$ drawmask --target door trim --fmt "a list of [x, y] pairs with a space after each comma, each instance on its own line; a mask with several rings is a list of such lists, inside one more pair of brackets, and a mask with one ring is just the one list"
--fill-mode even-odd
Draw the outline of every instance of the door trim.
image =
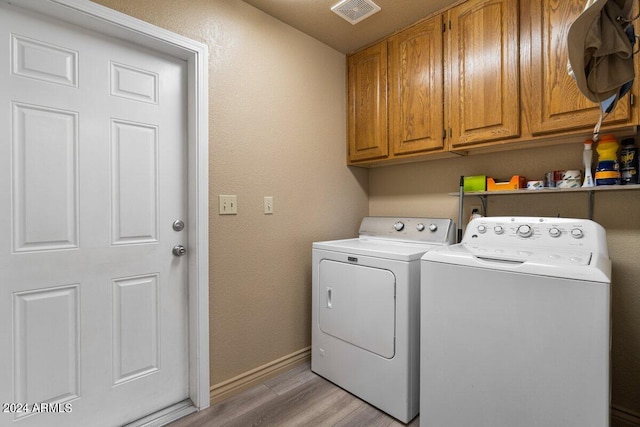
[[0, 0], [12, 6], [34, 11], [89, 30], [156, 50], [172, 57], [184, 60], [187, 64], [187, 128], [188, 184], [189, 264], [188, 268], [189, 312], [189, 397], [197, 409], [204, 409], [210, 405], [209, 386], [209, 299], [208, 278], [209, 274], [208, 251], [208, 46], [87, 0]]

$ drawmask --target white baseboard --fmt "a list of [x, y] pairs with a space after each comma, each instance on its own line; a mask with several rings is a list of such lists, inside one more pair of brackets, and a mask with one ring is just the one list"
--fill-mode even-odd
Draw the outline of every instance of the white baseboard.
[[311, 347], [307, 347], [244, 373], [230, 379], [214, 385], [210, 387], [210, 400], [212, 406], [215, 403], [226, 399], [244, 390], [260, 383], [310, 359], [311, 353]]
[[197, 409], [193, 404], [190, 399], [185, 400], [185, 401], [178, 403], [126, 425], [123, 427], [160, 427], [165, 426], [176, 420], [186, 416], [197, 411]]
[[612, 405], [611, 410], [611, 427], [640, 427], [640, 414], [635, 413], [627, 409]]

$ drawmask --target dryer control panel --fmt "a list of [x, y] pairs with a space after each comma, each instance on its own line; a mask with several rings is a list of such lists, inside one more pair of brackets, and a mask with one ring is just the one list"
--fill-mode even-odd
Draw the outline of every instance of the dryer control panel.
[[579, 249], [583, 251], [595, 252], [608, 256], [605, 230], [598, 224], [591, 220], [581, 219], [537, 217], [483, 217], [474, 219], [468, 224], [462, 243], [496, 246], [506, 246], [518, 248], [533, 248], [537, 247], [564, 250]]
[[384, 238], [401, 241], [427, 243], [442, 244], [453, 244], [455, 239], [455, 227], [452, 219], [417, 217], [364, 217], [359, 232], [360, 237]]

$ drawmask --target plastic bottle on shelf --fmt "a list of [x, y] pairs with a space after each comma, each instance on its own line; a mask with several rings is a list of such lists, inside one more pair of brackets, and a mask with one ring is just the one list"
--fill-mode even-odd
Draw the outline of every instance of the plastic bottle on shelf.
[[593, 187], [594, 183], [592, 175], [592, 142], [591, 138], [584, 141], [583, 159], [584, 173], [584, 179], [582, 187]]
[[619, 145], [614, 135], [603, 135], [596, 148], [598, 155], [598, 162], [595, 173], [595, 182], [596, 186], [607, 185], [619, 185], [621, 181], [620, 167], [617, 158], [617, 153]]
[[635, 142], [634, 138], [624, 138], [621, 143], [622, 147], [620, 151], [621, 184], [638, 184], [638, 149], [633, 142]]

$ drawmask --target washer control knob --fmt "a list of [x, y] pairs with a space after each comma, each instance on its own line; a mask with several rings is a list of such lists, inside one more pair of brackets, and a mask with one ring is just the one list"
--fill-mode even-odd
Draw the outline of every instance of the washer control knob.
[[403, 223], [399, 221], [395, 223], [394, 226], [393, 226], [396, 231], [400, 231], [404, 229], [404, 223]]
[[517, 228], [517, 235], [525, 238], [529, 237], [533, 234], [533, 230], [530, 225], [525, 224], [521, 225]]
[[482, 225], [482, 224], [477, 226], [477, 231], [482, 234], [486, 233], [487, 229], [486, 225]]
[[498, 225], [499, 226], [495, 226], [494, 229], [495, 234], [502, 235], [504, 231], [504, 228], [502, 226]]
[[556, 227], [551, 227], [548, 232], [550, 236], [556, 238], [561, 236], [561, 230]]
[[584, 234], [582, 230], [578, 228], [573, 228], [570, 233], [573, 238], [579, 239], [583, 237], [584, 235]]
[[429, 225], [429, 229], [432, 233], [433, 232], [437, 231], [438, 228], [437, 225], [432, 223], [432, 224]]
[[424, 231], [425, 227], [425, 225], [421, 223], [420, 223], [416, 225], [416, 229], [420, 232]]

